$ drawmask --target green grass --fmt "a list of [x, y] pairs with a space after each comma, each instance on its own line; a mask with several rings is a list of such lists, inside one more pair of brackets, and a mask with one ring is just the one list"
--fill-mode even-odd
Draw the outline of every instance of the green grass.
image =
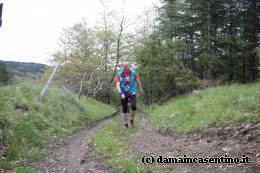
[[61, 89], [49, 88], [45, 94], [42, 101], [38, 101], [38, 97], [41, 91], [42, 87], [33, 87], [29, 84], [0, 87], [0, 146], [7, 147], [7, 150], [0, 147], [0, 150], [8, 151], [7, 156], [5, 157], [0, 157], [0, 169], [17, 169], [18, 172], [22, 172], [27, 169], [26, 166], [31, 162], [43, 157], [44, 153], [42, 149], [47, 146], [50, 142], [60, 140], [68, 134], [76, 130], [81, 129], [86, 127], [95, 121], [110, 115], [116, 110], [112, 107], [89, 98], [83, 97], [79, 101], [77, 95], [69, 95]]
[[140, 169], [141, 165], [139, 164], [141, 159], [137, 156], [129, 149], [127, 145], [129, 136], [137, 130], [135, 129], [122, 130], [122, 124], [123, 120], [121, 116], [120, 117], [116, 117], [112, 120], [107, 123], [104, 127], [97, 131], [93, 134], [92, 139], [93, 139], [96, 152], [97, 152], [102, 155], [105, 160], [105, 164], [113, 167], [114, 170], [121, 172], [136, 172]]
[[132, 129], [123, 130], [122, 125], [123, 120], [122, 116], [117, 116], [112, 119], [100, 129], [92, 135], [92, 139], [94, 143], [95, 151], [97, 154], [101, 155], [104, 160], [104, 164], [110, 167], [112, 167], [115, 172], [121, 172], [134, 173], [143, 172], [146, 170], [154, 170], [162, 171], [168, 169], [172, 169], [166, 166], [162, 167], [155, 164], [143, 164], [142, 159], [144, 155], [140, 155], [140, 154], [133, 151], [129, 146], [129, 139], [137, 133], [138, 129], [138, 125], [140, 118], [137, 113], [136, 119], [135, 117], [136, 128]]
[[162, 106], [154, 106], [146, 110], [149, 114], [149, 118], [153, 126], [157, 127], [163, 126], [167, 126], [173, 131], [186, 132], [190, 132], [199, 131], [208, 126], [214, 124], [234, 123], [232, 124], [241, 123], [246, 121], [259, 122], [260, 120], [260, 83], [240, 85], [235, 84], [228, 86], [223, 86], [193, 93], [188, 95], [182, 96]]

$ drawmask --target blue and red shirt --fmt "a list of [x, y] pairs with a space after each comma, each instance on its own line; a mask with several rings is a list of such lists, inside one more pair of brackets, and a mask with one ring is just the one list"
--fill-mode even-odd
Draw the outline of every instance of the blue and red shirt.
[[134, 70], [130, 70], [127, 72], [126, 72], [123, 70], [119, 72], [116, 78], [116, 82], [120, 82], [120, 87], [122, 92], [126, 95], [130, 95], [135, 94], [136, 91], [135, 82], [136, 81], [138, 80], [138, 76], [136, 72]]

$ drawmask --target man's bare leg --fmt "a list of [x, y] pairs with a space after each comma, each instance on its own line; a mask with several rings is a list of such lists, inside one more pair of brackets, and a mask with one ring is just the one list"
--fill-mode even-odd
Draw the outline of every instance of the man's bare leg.
[[131, 128], [132, 128], [136, 127], [134, 125], [134, 119], [136, 111], [132, 111], [131, 114], [130, 124]]
[[131, 114], [131, 119], [134, 119], [136, 111], [132, 111]]
[[128, 113], [124, 113], [124, 127], [127, 128], [128, 128]]
[[128, 123], [128, 113], [124, 113], [124, 122], [127, 123]]

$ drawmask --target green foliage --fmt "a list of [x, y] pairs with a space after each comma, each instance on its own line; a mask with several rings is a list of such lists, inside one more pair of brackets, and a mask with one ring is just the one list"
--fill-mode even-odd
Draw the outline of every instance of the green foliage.
[[175, 42], [184, 41], [186, 45], [185, 48], [186, 57], [181, 59], [180, 60], [186, 68], [188, 68], [194, 72], [200, 79], [212, 80], [221, 79], [227, 79], [223, 82], [237, 81], [242, 82], [249, 82], [256, 81], [259, 76], [257, 67], [257, 55], [254, 49], [258, 46], [259, 38], [258, 36], [260, 23], [257, 19], [257, 15], [259, 12], [259, 4], [256, 0], [250, 1], [224, 1], [222, 0], [218, 1], [186, 0], [182, 1], [178, 0], [174, 1], [170, 0], [163, 0], [162, 5], [158, 10], [159, 14], [158, 19], [159, 25], [156, 31], [161, 33], [157, 39]]
[[204, 53], [202, 55], [201, 53], [198, 59], [198, 63], [197, 67], [199, 70], [199, 76], [203, 79], [207, 79], [212, 80], [216, 79], [216, 77], [212, 75], [215, 74], [219, 71], [218, 68], [223, 67], [223, 64], [213, 55], [208, 54]]
[[7, 70], [5, 64], [0, 62], [0, 85], [5, 84], [7, 83], [10, 78], [10, 74]]
[[182, 70], [181, 73], [178, 74], [174, 81], [176, 83], [176, 87], [183, 93], [189, 92], [193, 89], [198, 88], [199, 85], [200, 87], [200, 82], [197, 78], [192, 72], [192, 71], [185, 69], [187, 70]]
[[199, 86], [199, 80], [189, 69], [185, 68], [180, 60], [181, 56], [180, 55], [184, 49], [185, 45], [180, 42], [172, 44], [171, 42], [166, 42], [158, 40], [151, 38], [147, 44], [141, 49], [136, 50], [137, 54], [137, 61], [140, 65], [140, 68], [138, 70], [143, 87], [145, 95], [145, 104], [151, 104], [159, 101], [162, 102], [171, 97], [178, 95], [182, 93], [188, 92], [195, 88]]
[[23, 78], [25, 77], [20, 77], [16, 75], [11, 75], [13, 76], [9, 79], [8, 84], [14, 84], [15, 85], [23, 82]]
[[81, 101], [77, 99], [77, 95], [73, 94], [69, 95], [63, 90], [55, 88], [49, 88], [45, 94], [42, 101], [38, 101], [38, 97], [40, 93], [41, 89], [39, 86], [33, 87], [29, 84], [21, 84], [17, 85], [0, 87], [0, 144], [5, 146], [8, 152], [6, 157], [0, 157], [0, 168], [9, 169], [13, 169], [16, 167], [23, 166], [42, 157], [44, 154], [42, 148], [46, 147], [50, 142], [65, 137], [65, 135], [79, 129], [81, 129], [102, 118], [111, 115], [115, 110], [111, 107], [89, 98], [81, 97]]
[[172, 131], [185, 132], [192, 132], [202, 130], [206, 126], [212, 124], [237, 123], [241, 123], [247, 121], [260, 122], [260, 96], [259, 87], [260, 83], [256, 83], [254, 84], [238, 85], [224, 86], [210, 89], [183, 96], [162, 106], [154, 106], [149, 109], [149, 117], [152, 124], [158, 128], [167, 127]]
[[[134, 42], [132, 38], [134, 36], [125, 29], [131, 25], [133, 21], [129, 22], [126, 20], [125, 16], [118, 15], [119, 13], [107, 8], [105, 1], [100, 4], [104, 7], [100, 10], [104, 11], [100, 15], [100, 20], [94, 27], [87, 24], [87, 21], [84, 19], [79, 23], [74, 24], [74, 25], [63, 30], [60, 39], [60, 50], [53, 53], [53, 62], [61, 62], [59, 69], [53, 80], [56, 86], [60, 86], [64, 85], [69, 91], [79, 91], [79, 88], [84, 72], [86, 72], [86, 77], [84, 81], [89, 85], [84, 85], [82, 94], [98, 99], [110, 104], [113, 100], [111, 93], [115, 87], [115, 83], [114, 79], [118, 69], [118, 64], [122, 56], [127, 59], [132, 59], [132, 49]], [[48, 70], [44, 76], [45, 81], [49, 75], [51, 70]], [[91, 76], [93, 72], [95, 76]], [[97, 89], [99, 93], [96, 93]]]

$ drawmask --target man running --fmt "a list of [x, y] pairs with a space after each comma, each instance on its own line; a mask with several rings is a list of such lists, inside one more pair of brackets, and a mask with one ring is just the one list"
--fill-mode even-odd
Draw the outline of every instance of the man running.
[[136, 110], [136, 90], [135, 83], [136, 81], [138, 85], [140, 90], [140, 93], [143, 94], [143, 92], [140, 81], [139, 81], [137, 73], [134, 70], [130, 69], [130, 65], [128, 61], [127, 62], [126, 60], [122, 62], [123, 71], [122, 69], [118, 74], [116, 78], [116, 83], [117, 81], [116, 87], [119, 93], [120, 98], [121, 96], [121, 101], [123, 109], [124, 117], [124, 126], [127, 130], [128, 126], [128, 118], [127, 109], [128, 99], [130, 99], [131, 107], [131, 111], [132, 109], [130, 123], [131, 128], [134, 128], [134, 118]]

